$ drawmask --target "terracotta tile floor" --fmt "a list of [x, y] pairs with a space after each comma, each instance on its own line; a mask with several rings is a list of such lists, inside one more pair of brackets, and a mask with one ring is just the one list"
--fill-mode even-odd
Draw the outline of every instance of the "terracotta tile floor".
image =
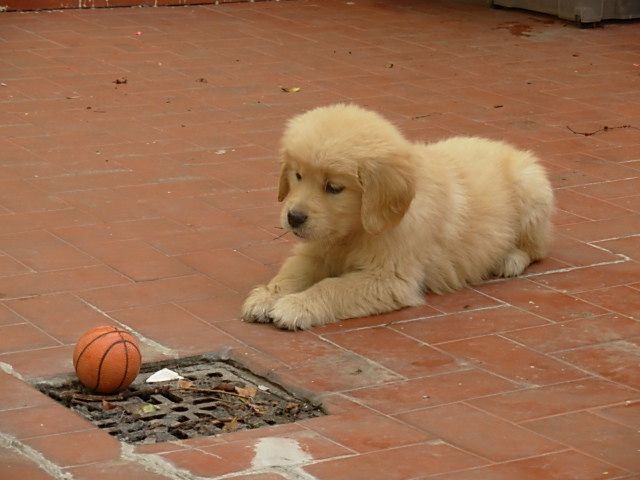
[[[291, 1], [176, 8], [145, 8], [0, 14], [0, 479], [194, 479], [200, 478], [357, 480], [452, 479], [564, 480], [637, 479], [640, 474], [640, 34], [638, 22], [605, 24], [604, 28], [582, 30], [549, 17], [520, 11], [492, 10], [479, 1]], [[556, 239], [550, 258], [530, 268], [524, 278], [490, 283], [443, 297], [428, 295], [425, 306], [376, 317], [345, 321], [308, 332], [291, 333], [237, 321], [238, 306], [251, 286], [268, 279], [291, 248], [290, 237], [280, 237], [275, 189], [277, 140], [286, 118], [307, 108], [337, 101], [352, 101], [377, 109], [396, 122], [411, 138], [431, 140], [454, 134], [478, 134], [507, 140], [540, 153], [557, 190]], [[140, 334], [146, 361], [212, 351], [225, 353], [275, 380], [324, 399], [331, 416], [256, 431], [136, 448], [124, 446], [35, 391], [24, 381], [72, 372], [71, 351], [78, 334], [96, 325], [124, 323]], [[294, 448], [297, 458], [281, 452], [280, 466], [255, 460], [264, 441]], [[280, 87], [301, 87], [297, 93], [285, 93]]]

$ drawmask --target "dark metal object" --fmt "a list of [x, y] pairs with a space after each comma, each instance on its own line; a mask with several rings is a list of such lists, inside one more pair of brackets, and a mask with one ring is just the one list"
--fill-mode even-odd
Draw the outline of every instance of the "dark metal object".
[[[127, 443], [153, 443], [221, 434], [232, 431], [252, 429], [275, 424], [289, 423], [306, 418], [316, 417], [324, 414], [320, 405], [298, 398], [284, 389], [233, 364], [204, 357], [197, 357], [170, 363], [165, 362], [143, 366], [143, 371], [128, 389], [116, 395], [96, 395], [82, 387], [77, 381], [39, 383], [35, 387], [85, 417], [97, 426]], [[150, 374], [164, 367], [170, 368], [183, 376], [184, 380], [149, 384], [144, 382]]]

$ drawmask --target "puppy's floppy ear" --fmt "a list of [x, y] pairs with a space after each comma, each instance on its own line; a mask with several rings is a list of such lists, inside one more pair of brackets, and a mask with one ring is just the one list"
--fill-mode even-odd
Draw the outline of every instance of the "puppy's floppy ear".
[[358, 178], [363, 190], [361, 215], [363, 227], [368, 233], [377, 234], [399, 223], [407, 211], [415, 195], [415, 167], [412, 162], [410, 154], [406, 153], [386, 159], [366, 159], [360, 163], [358, 171]]
[[289, 180], [289, 168], [286, 162], [283, 160], [281, 167], [278, 186], [278, 201], [281, 202], [285, 199], [288, 194], [290, 189]]

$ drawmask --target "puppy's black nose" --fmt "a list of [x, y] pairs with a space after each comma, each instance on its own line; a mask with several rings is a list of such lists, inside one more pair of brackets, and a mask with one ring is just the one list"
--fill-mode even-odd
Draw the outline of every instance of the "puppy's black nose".
[[290, 210], [287, 215], [287, 219], [289, 224], [292, 228], [296, 228], [304, 224], [308, 217], [305, 213], [294, 210]]

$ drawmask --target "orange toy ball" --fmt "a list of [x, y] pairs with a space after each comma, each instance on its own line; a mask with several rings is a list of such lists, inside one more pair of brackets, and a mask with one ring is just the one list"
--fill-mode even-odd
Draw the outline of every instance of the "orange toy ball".
[[73, 362], [76, 373], [82, 384], [94, 391], [106, 394], [118, 392], [127, 388], [133, 381], [139, 372], [141, 363], [141, 355], [138, 342], [135, 337], [128, 332], [113, 326], [99, 326], [84, 333], [77, 342], [73, 355]]

